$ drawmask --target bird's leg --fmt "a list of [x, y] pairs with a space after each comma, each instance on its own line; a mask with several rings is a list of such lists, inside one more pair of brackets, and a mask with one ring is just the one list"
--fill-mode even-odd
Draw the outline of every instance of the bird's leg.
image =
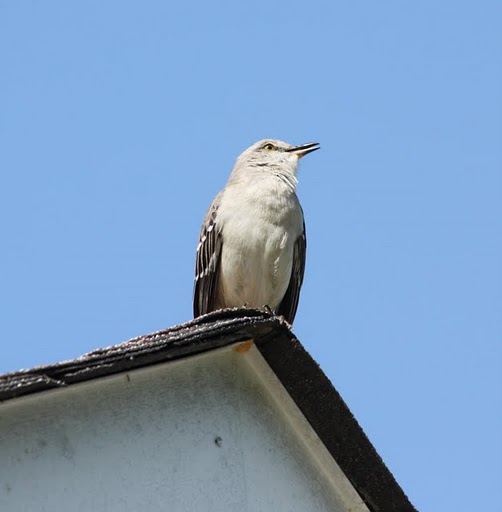
[[256, 309], [268, 315], [275, 316], [275, 313], [269, 305], [265, 305]]
[[269, 305], [265, 304], [267, 305], [264, 305], [262, 309], [266, 312], [272, 315], [274, 315], [274, 312]]
[[264, 305], [263, 307], [259, 308], [259, 310], [268, 314], [275, 316], [279, 321], [287, 326], [289, 330], [292, 330], [292, 326], [286, 318], [285, 316], [276, 314], [269, 305]]

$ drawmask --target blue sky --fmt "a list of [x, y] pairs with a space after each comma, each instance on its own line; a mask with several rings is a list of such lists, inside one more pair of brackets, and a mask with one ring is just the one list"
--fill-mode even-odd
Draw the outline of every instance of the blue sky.
[[299, 194], [306, 215], [308, 244], [306, 276], [294, 331], [340, 392], [411, 501], [422, 511], [501, 510], [502, 392], [502, 4], [494, 1], [350, 2], [164, 2], [149, 0], [142, 2], [3, 2], [0, 8], [0, 226], [4, 243], [0, 256], [1, 372], [62, 360], [190, 319], [194, 253], [202, 217], [216, 192], [224, 185], [236, 156], [259, 138], [274, 137], [296, 144], [318, 140], [323, 148], [301, 161]]

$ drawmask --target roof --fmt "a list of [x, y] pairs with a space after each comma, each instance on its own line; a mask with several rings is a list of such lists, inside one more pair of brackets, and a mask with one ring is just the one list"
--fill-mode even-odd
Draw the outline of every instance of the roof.
[[393, 511], [406, 512], [415, 510], [374, 448], [339, 394], [317, 364], [299, 342], [284, 321], [264, 311], [245, 309], [229, 309], [208, 314], [181, 325], [136, 338], [123, 343], [94, 351], [71, 360], [0, 375], [0, 401], [10, 400], [20, 396], [68, 386], [85, 381], [163, 362], [174, 360], [251, 339], [333, 457], [371, 511]]

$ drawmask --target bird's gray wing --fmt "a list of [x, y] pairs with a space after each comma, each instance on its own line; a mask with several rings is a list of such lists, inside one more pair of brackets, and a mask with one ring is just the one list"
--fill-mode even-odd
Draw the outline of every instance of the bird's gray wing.
[[221, 201], [222, 191], [216, 197], [208, 210], [202, 225], [199, 241], [196, 254], [195, 277], [193, 304], [194, 318], [214, 310], [217, 288], [221, 254], [222, 242], [221, 232], [216, 222], [216, 214]]
[[292, 269], [290, 281], [284, 297], [277, 310], [277, 314], [283, 316], [291, 324], [293, 324], [297, 309], [299, 300], [300, 291], [303, 281], [305, 268], [306, 254], [306, 238], [305, 223], [303, 223], [303, 232], [298, 238], [295, 243], [294, 249]]

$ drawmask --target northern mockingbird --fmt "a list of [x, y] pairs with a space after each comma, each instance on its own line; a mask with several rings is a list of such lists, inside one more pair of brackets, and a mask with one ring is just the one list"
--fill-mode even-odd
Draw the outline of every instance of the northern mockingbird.
[[226, 186], [214, 199], [204, 219], [197, 248], [195, 274], [194, 301], [194, 317], [219, 309], [230, 307], [268, 307], [292, 324], [296, 313], [305, 267], [306, 239], [303, 212], [296, 193], [298, 164], [300, 158], [320, 148], [318, 143], [311, 143], [295, 146], [276, 140], [261, 140], [243, 152], [237, 159]]

